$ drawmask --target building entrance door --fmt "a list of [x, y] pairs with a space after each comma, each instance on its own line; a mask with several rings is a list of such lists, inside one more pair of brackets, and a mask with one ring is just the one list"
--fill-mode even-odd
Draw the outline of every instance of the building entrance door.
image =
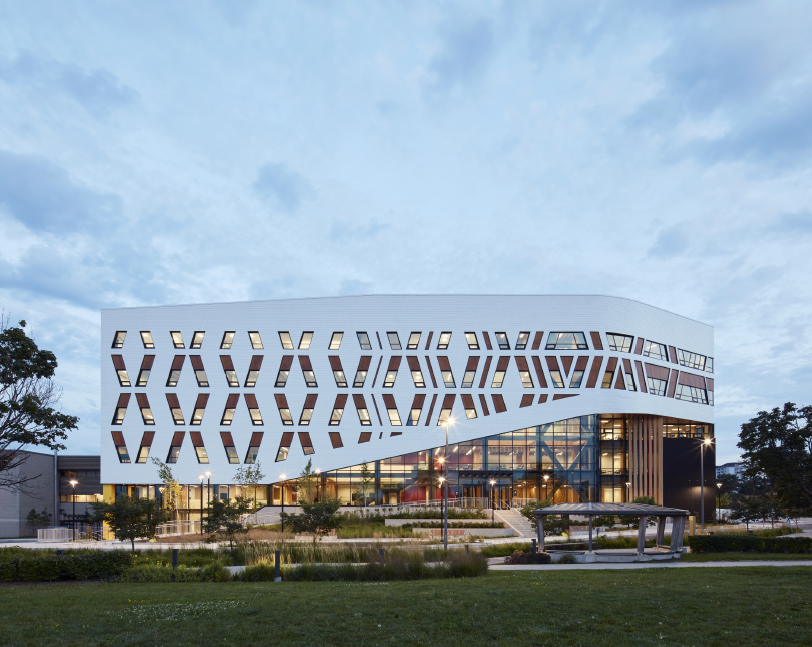
[[491, 505], [497, 509], [508, 509], [511, 507], [512, 495], [512, 486], [508, 485], [496, 484], [490, 488], [491, 492], [490, 495]]
[[462, 489], [464, 501], [463, 502], [464, 507], [469, 508], [476, 508], [482, 506], [482, 485], [463, 485]]

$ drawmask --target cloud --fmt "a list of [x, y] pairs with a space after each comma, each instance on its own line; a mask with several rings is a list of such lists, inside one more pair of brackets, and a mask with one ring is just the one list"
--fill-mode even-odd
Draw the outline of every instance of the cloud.
[[374, 222], [364, 225], [353, 225], [352, 223], [344, 221], [334, 221], [330, 231], [330, 238], [337, 241], [344, 240], [354, 240], [356, 241], [372, 237], [381, 232], [389, 228], [389, 224], [378, 222]]
[[95, 117], [107, 117], [115, 110], [136, 102], [140, 96], [135, 90], [120, 82], [115, 75], [104, 69], [86, 70], [75, 65], [38, 57], [26, 50], [20, 50], [15, 58], [0, 66], [0, 79], [10, 84], [30, 90], [55, 90], [73, 100]]
[[691, 242], [690, 229], [686, 223], [677, 223], [661, 230], [652, 246], [648, 250], [649, 257], [659, 257], [664, 258], [676, 256], [685, 252], [689, 247]]
[[121, 207], [120, 199], [114, 195], [95, 192], [75, 182], [64, 169], [41, 157], [16, 154], [8, 151], [0, 150], [0, 207], [4, 207], [15, 218], [31, 230], [57, 233], [88, 229], [108, 225], [119, 218]]
[[489, 20], [483, 17], [465, 19], [458, 16], [443, 25], [440, 30], [441, 45], [429, 63], [428, 68], [429, 78], [424, 89], [431, 94], [445, 93], [476, 80], [484, 71], [494, 52], [495, 47], [493, 26]]
[[256, 193], [267, 203], [291, 214], [298, 211], [303, 202], [314, 197], [315, 193], [309, 181], [303, 176], [283, 163], [267, 163], [259, 169], [257, 177], [252, 186]]

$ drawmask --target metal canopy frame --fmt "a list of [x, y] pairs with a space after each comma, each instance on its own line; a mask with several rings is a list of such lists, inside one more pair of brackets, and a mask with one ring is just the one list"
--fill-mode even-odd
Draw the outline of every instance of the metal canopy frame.
[[[588, 541], [589, 553], [593, 553], [592, 530], [592, 517], [605, 515], [628, 516], [639, 516], [638, 544], [637, 552], [643, 555], [645, 547], [645, 533], [648, 517], [657, 517], [656, 548], [666, 548], [671, 552], [677, 552], [682, 549], [685, 524], [688, 517], [688, 511], [640, 503], [561, 503], [533, 511], [536, 516], [537, 539], [540, 550], [544, 551], [544, 538], [543, 525], [544, 517], [554, 515], [575, 515], [588, 517], [589, 537]], [[671, 542], [669, 547], [664, 544], [666, 518], [673, 518]]]

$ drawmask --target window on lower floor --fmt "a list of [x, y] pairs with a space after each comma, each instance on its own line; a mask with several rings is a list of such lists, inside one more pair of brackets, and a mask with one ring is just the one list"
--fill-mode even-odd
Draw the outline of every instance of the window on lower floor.
[[610, 351], [621, 352], [627, 353], [631, 351], [631, 347], [634, 339], [632, 336], [623, 335], [611, 333], [606, 333]]
[[515, 350], [523, 350], [525, 349], [529, 339], [529, 331], [525, 331], [519, 333], [515, 346]]
[[221, 425], [226, 426], [231, 425], [234, 417], [239, 399], [239, 394], [228, 394], [227, 400], [221, 420]]
[[659, 396], [665, 396], [667, 384], [666, 380], [657, 379], [652, 377], [648, 377], [647, 382], [648, 388], [650, 393]]
[[371, 345], [369, 337], [367, 332], [357, 332], [357, 336], [360, 346], [362, 350], [371, 350]]
[[392, 426], [401, 426], [402, 424], [396, 405], [394, 398], [391, 394], [383, 394], [383, 400]]
[[209, 461], [205, 447], [201, 446], [195, 448], [196, 455], [197, 457], [198, 463], [204, 464], [208, 464]]
[[588, 350], [584, 332], [550, 332], [547, 341], [545, 349], [550, 350], [573, 350], [575, 349]]
[[473, 419], [477, 418], [477, 415], [474, 403], [473, 397], [469, 394], [464, 394], [461, 396], [467, 420], [468, 419]]
[[363, 394], [354, 394], [353, 398], [361, 426], [367, 426], [371, 425], [371, 419]]
[[662, 361], [668, 361], [668, 353], [665, 345], [652, 341], [646, 340], [643, 350], [643, 355]]
[[388, 341], [392, 350], [401, 350], [401, 345], [399, 339], [398, 333], [393, 331], [391, 332], [387, 332]]
[[580, 388], [584, 375], [584, 371], [580, 370], [574, 370], [570, 383], [569, 388]]
[[447, 349], [450, 342], [451, 337], [452, 333], [447, 331], [445, 332], [441, 332], [438, 341], [437, 349], [442, 350]]
[[310, 360], [308, 356], [300, 355], [299, 357], [299, 361], [307, 387], [313, 388], [317, 388], [317, 384], [314, 372]]
[[705, 369], [707, 359], [706, 356], [678, 349], [677, 352], [679, 363], [684, 366], [702, 371], [706, 370]]
[[675, 396], [678, 399], [695, 403], [708, 404], [707, 392], [703, 389], [687, 385], [677, 384]]
[[417, 349], [420, 341], [421, 333], [419, 332], [411, 332], [407, 345], [407, 349]]
[[560, 370], [550, 370], [550, 375], [552, 383], [555, 388], [564, 388], [564, 382]]
[[246, 403], [253, 425], [262, 425], [263, 421], [260, 410], [259, 410], [256, 398], [253, 394], [244, 394], [244, 399]]
[[315, 406], [317, 399], [317, 394], [308, 394], [306, 397], [303, 409], [299, 421], [299, 426], [307, 426], [309, 425], [313, 415]]
[[339, 394], [336, 398], [329, 422], [329, 425], [334, 426], [339, 425], [341, 420], [346, 403], [347, 398], [347, 394]]
[[465, 335], [466, 341], [468, 345], [469, 349], [475, 350], [479, 350], [479, 345], [477, 337], [475, 332], [466, 332]]
[[416, 394], [405, 426], [417, 426], [421, 414], [425, 399], [425, 394]]
[[509, 342], [507, 336], [505, 332], [496, 332], [495, 335], [498, 346], [500, 350], [510, 350]]

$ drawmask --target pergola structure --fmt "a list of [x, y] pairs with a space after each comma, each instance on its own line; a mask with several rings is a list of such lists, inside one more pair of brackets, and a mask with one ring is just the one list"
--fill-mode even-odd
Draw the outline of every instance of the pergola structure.
[[[643, 555], [645, 547], [645, 531], [649, 517], [658, 517], [656, 547], [678, 552], [683, 547], [683, 534], [689, 511], [636, 503], [589, 503], [563, 503], [536, 510], [538, 549], [544, 551], [544, 540], [543, 523], [544, 517], [554, 515], [567, 515], [584, 516], [588, 517], [589, 539], [589, 553], [593, 553], [592, 534], [592, 518], [596, 516], [609, 515], [639, 517], [638, 547], [637, 552]], [[666, 520], [670, 516], [673, 522], [670, 547], [664, 544]]]

